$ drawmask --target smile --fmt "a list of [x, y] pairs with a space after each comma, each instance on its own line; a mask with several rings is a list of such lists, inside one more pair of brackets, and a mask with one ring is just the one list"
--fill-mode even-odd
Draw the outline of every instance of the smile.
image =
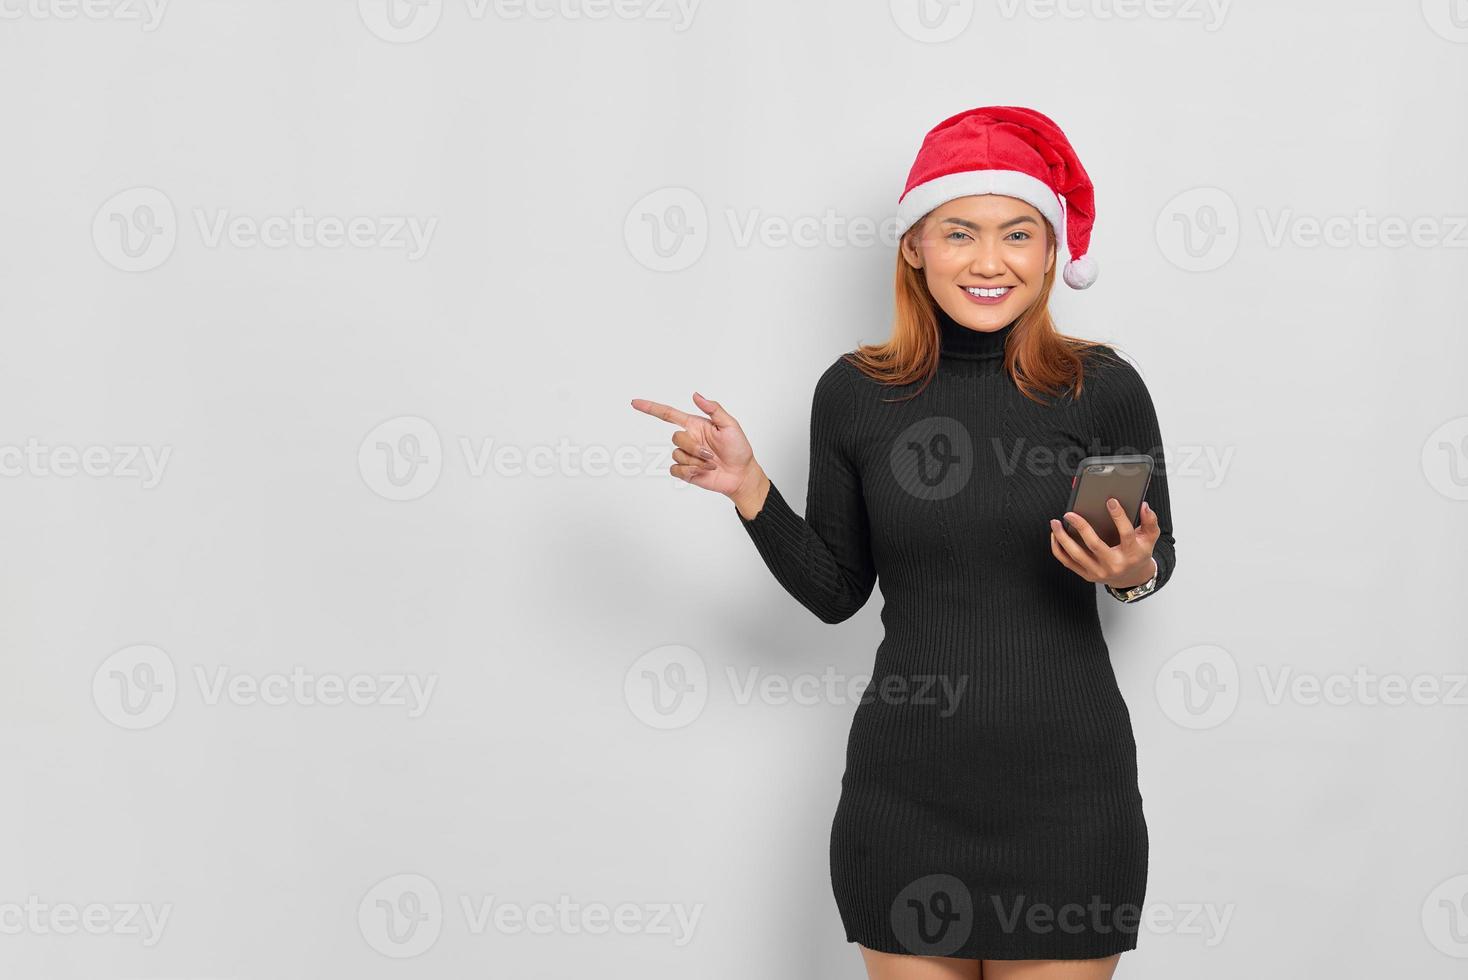
[[1007, 286], [994, 288], [968, 287], [963, 287], [969, 294], [977, 297], [988, 298], [999, 298], [1005, 296], [1011, 291], [1013, 287]]

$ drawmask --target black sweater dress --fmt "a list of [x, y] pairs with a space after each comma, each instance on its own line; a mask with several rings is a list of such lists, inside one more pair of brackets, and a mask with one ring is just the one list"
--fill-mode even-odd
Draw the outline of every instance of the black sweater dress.
[[1149, 453], [1156, 463], [1146, 499], [1159, 518], [1158, 591], [1169, 581], [1176, 564], [1164, 455], [1152, 400], [1138, 372], [1109, 349], [1087, 355], [1083, 391], [1033, 402], [1002, 371], [1004, 344], [1014, 325], [992, 334], [969, 330], [938, 309], [941, 357], [936, 376], [913, 399], [892, 400], [922, 387], [879, 385], [842, 358], [829, 366], [814, 387], [806, 515], [796, 514], [773, 482], [760, 512], [743, 524], [767, 566], [789, 594], [826, 623], [840, 623], [862, 608], [880, 577], [883, 631], [869, 684], [854, 713], [829, 849], [833, 890], [848, 940], [882, 952], [992, 959], [1066, 959], [1100, 957], [1135, 948], [1146, 880], [1148, 848], [1130, 716], [1117, 684], [1098, 616], [1098, 602], [1117, 601], [1061, 564], [1051, 553], [1049, 518], [1062, 519], [1077, 462], [1088, 455]]

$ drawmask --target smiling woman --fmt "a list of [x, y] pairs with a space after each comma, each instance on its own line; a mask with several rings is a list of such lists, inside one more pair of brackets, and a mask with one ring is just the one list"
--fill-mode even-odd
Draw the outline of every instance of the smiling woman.
[[[1109, 978], [1120, 953], [1135, 947], [1147, 873], [1148, 837], [1137, 780], [1135, 741], [1097, 615], [1097, 586], [1153, 586], [1123, 601], [1144, 601], [1168, 582], [1176, 563], [1164, 456], [1152, 402], [1138, 372], [1107, 347], [1057, 333], [1047, 308], [1063, 232], [1070, 242], [1065, 281], [1079, 289], [1095, 281], [1096, 266], [1084, 258], [1094, 208], [1089, 180], [1059, 128], [1032, 110], [991, 106], [955, 116], [929, 132], [899, 207], [895, 321], [890, 338], [838, 357], [816, 381], [810, 424], [811, 448], [805, 515], [797, 514], [759, 464], [738, 422], [718, 403], [694, 393], [705, 418], [639, 399], [632, 406], [676, 424], [673, 475], [728, 496], [761, 558], [789, 594], [827, 624], [855, 616], [881, 580], [885, 634], [877, 649], [869, 691], [907, 691], [914, 677], [936, 677], [958, 696], [941, 711], [930, 699], [865, 697], [853, 715], [830, 847], [832, 887], [848, 941], [858, 943], [872, 978]], [[1110, 546], [1073, 514], [1080, 541], [1050, 522], [1066, 508], [1072, 475], [1048, 461], [1141, 452], [1156, 463], [1139, 526], [1114, 512], [1119, 544]]]

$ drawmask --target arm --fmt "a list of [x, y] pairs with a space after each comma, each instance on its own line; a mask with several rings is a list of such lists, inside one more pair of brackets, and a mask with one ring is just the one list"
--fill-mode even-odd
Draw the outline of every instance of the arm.
[[1099, 454], [1119, 454], [1144, 453], [1152, 456], [1155, 464], [1145, 499], [1157, 518], [1160, 533], [1151, 554], [1156, 565], [1157, 583], [1153, 591], [1134, 600], [1140, 602], [1160, 591], [1170, 578], [1176, 566], [1176, 550], [1164, 451], [1154, 405], [1146, 385], [1134, 366], [1114, 356], [1107, 357], [1097, 385], [1092, 416], [1093, 430], [1100, 445]]
[[[759, 508], [748, 518], [736, 501], [735, 510], [763, 560], [783, 587], [825, 623], [838, 623], [851, 617], [867, 602], [877, 578], [870, 550], [869, 530], [859, 471], [853, 461], [850, 436], [854, 419], [854, 389], [848, 366], [838, 360], [818, 380], [813, 398], [810, 425], [810, 459], [805, 517], [796, 514], [772, 481], [761, 479], [744, 501], [746, 510]], [[761, 504], [759, 492], [768, 485]]]

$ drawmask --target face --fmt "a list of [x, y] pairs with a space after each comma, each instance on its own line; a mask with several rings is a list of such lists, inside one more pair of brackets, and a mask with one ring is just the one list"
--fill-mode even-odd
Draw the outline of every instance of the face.
[[1054, 266], [1055, 250], [1042, 215], [1033, 206], [1016, 198], [986, 193], [952, 200], [931, 212], [902, 242], [903, 255], [912, 266], [923, 269], [928, 288], [937, 303], [960, 324], [984, 331], [998, 330], [1015, 320], [1038, 299], [1045, 275]]

